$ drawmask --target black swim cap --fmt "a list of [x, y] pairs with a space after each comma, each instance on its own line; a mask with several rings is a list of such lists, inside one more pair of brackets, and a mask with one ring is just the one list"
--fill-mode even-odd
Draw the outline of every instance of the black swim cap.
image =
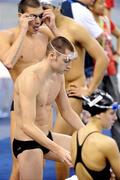
[[97, 114], [100, 114], [101, 112], [105, 112], [106, 110], [111, 109], [116, 110], [120, 108], [120, 106], [117, 102], [115, 103], [112, 97], [110, 97], [112, 96], [102, 90], [98, 89], [94, 92], [93, 92], [91, 96], [87, 96], [87, 97], [84, 96], [82, 97], [83, 101], [83, 109], [84, 109], [90, 112], [91, 116], [93, 116]]

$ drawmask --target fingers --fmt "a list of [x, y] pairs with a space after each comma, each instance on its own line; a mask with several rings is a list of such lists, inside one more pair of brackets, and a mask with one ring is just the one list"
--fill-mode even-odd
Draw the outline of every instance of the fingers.
[[71, 157], [67, 157], [65, 161], [65, 162], [69, 167], [73, 167], [73, 166], [72, 162]]
[[69, 92], [68, 94], [67, 92], [68, 97], [73, 96], [78, 96], [77, 93], [73, 92]]
[[67, 151], [64, 158], [62, 162], [63, 162], [69, 166], [69, 167], [73, 167], [72, 161], [71, 157], [70, 152]]
[[28, 14], [29, 13], [25, 13], [21, 15], [21, 19], [26, 20], [29, 22], [30, 21], [34, 20], [34, 17]]
[[81, 96], [80, 91], [78, 88], [72, 88], [68, 90], [67, 91], [67, 95], [70, 96]]
[[70, 86], [67, 90], [67, 94], [71, 93], [75, 93], [78, 89], [78, 88], [74, 86]]
[[47, 26], [51, 26], [54, 25], [55, 21], [55, 17], [51, 10], [49, 9], [47, 10], [45, 10], [43, 14], [42, 20], [46, 23]]
[[77, 85], [73, 84], [71, 84], [70, 87], [73, 88], [71, 87], [76, 88], [77, 88]]

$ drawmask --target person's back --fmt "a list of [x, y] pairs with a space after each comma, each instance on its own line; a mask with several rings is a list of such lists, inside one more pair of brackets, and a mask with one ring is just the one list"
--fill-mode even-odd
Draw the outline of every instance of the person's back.
[[[76, 145], [75, 149], [77, 149], [75, 162], [74, 167], [76, 171], [76, 175], [80, 178], [78, 179], [91, 179], [91, 177], [95, 180], [101, 180], [101, 179], [105, 180], [109, 180], [110, 178], [110, 173], [109, 168], [110, 170], [110, 165], [108, 161], [103, 154], [104, 149], [107, 148], [108, 150], [107, 144], [109, 144], [111, 139], [99, 133], [101, 132], [97, 131], [89, 131], [89, 127], [88, 129], [86, 125], [86, 128], [82, 129], [79, 132], [79, 133], [74, 134], [74, 138], [73, 141], [76, 141]], [[98, 141], [99, 138], [99, 143]], [[79, 173], [78, 171], [79, 168]]]

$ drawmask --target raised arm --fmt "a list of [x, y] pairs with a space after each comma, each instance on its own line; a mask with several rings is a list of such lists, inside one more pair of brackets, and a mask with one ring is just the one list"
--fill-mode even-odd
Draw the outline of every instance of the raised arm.
[[64, 77], [63, 78], [63, 82], [62, 80], [61, 88], [59, 94], [56, 99], [56, 102], [60, 111], [61, 114], [65, 121], [66, 121], [73, 127], [77, 130], [81, 128], [82, 127], [84, 127], [84, 125], [81, 120], [79, 116], [77, 114], [72, 108], [70, 104], [65, 90], [65, 86]]
[[45, 9], [43, 16], [43, 20], [48, 27], [49, 27], [52, 32], [54, 36], [58, 36], [61, 35], [61, 34], [57, 27], [56, 26], [55, 20], [55, 16], [51, 9], [47, 9], [46, 11]]
[[0, 59], [7, 68], [9, 69], [13, 68], [13, 67], [16, 63], [18, 60], [19, 59], [22, 46], [24, 40], [28, 27], [28, 22], [32, 20], [33, 17], [26, 17], [27, 14], [22, 14], [20, 18], [19, 30], [18, 28], [17, 30], [18, 32], [16, 32], [17, 33], [18, 33], [18, 34], [16, 38], [15, 36], [15, 30], [12, 29], [11, 31], [9, 30], [8, 32], [7, 30], [5, 31], [1, 31], [0, 34]]

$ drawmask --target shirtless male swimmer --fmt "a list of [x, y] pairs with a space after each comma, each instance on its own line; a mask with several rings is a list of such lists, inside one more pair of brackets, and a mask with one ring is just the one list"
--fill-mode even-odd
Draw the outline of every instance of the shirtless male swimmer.
[[78, 115], [75, 113], [69, 103], [64, 84], [64, 71], [69, 70], [71, 66], [71, 62], [76, 58], [76, 54], [74, 46], [66, 38], [59, 36], [49, 42], [47, 47], [46, 54], [45, 58], [40, 62], [25, 69], [17, 79], [15, 83], [15, 90], [14, 97], [15, 107], [14, 111], [16, 119], [16, 123], [15, 138], [13, 141], [13, 152], [15, 156], [18, 160], [19, 164], [20, 180], [42, 180], [43, 174], [43, 159], [45, 158], [54, 160], [59, 161], [68, 165], [68, 166], [72, 166], [70, 153], [71, 149], [71, 136], [51, 132], [49, 128], [49, 119], [50, 121], [49, 113], [52, 108], [52, 104], [56, 101], [62, 116], [71, 126], [78, 130], [79, 128], [84, 126]]

